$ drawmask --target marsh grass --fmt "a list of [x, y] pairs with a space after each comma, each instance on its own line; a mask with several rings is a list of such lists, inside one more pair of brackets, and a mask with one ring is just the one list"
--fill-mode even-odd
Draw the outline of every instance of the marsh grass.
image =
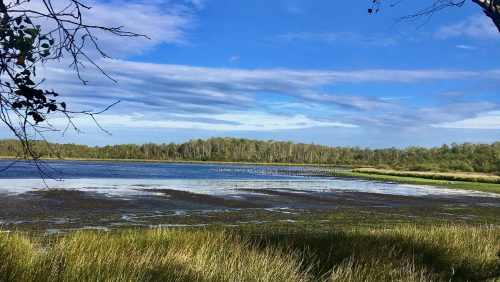
[[107, 232], [79, 231], [57, 236], [31, 237], [14, 232], [0, 234], [0, 281], [7, 281], [396, 281], [408, 281], [491, 280], [500, 279], [500, 261], [497, 255], [500, 245], [500, 227], [487, 227], [450, 226], [421, 229], [416, 227], [401, 227], [394, 229], [343, 230], [326, 233], [262, 234], [246, 231], [174, 229], [136, 229]]
[[382, 170], [375, 171], [373, 170], [363, 170], [357, 169], [353, 171], [333, 171], [325, 172], [326, 175], [350, 178], [358, 178], [401, 183], [423, 185], [439, 186], [449, 188], [478, 191], [500, 194], [500, 184], [498, 183], [475, 182], [470, 179], [468, 181], [450, 180], [446, 180], [429, 176], [416, 175], [414, 172], [402, 172], [398, 175], [392, 174], [388, 171], [386, 175]]
[[479, 173], [472, 173], [456, 172], [452, 173], [440, 172], [414, 171], [403, 171], [382, 169], [368, 168], [359, 168], [352, 170], [355, 172], [367, 173], [372, 174], [389, 175], [407, 177], [416, 177], [439, 180], [459, 181], [476, 182], [489, 183], [493, 183], [500, 184], [500, 176], [496, 175]]
[[0, 256], [2, 263], [0, 267], [0, 281], [6, 281], [303, 281], [305, 276], [299, 270], [300, 260], [292, 254], [284, 254], [279, 250], [270, 248], [260, 250], [250, 245], [249, 241], [223, 231], [202, 231], [171, 229], [156, 229], [154, 230], [130, 230], [108, 233], [93, 231], [82, 231], [70, 233], [56, 238], [31, 239], [17, 233], [0, 235]]
[[264, 242], [281, 245], [300, 253], [302, 260], [314, 266], [308, 273], [331, 281], [482, 281], [500, 279], [500, 259], [497, 255], [500, 247], [500, 228], [482, 227], [449, 226], [428, 228], [402, 227], [388, 230], [384, 229], [372, 229], [345, 231], [321, 234], [269, 235], [260, 239], [260, 243]]

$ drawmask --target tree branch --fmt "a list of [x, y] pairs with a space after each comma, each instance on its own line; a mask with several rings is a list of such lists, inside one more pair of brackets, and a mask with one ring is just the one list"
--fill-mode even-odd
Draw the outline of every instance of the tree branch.
[[[89, 116], [102, 131], [110, 135], [97, 121], [96, 116], [103, 113], [119, 102], [114, 103], [100, 111], [67, 111], [66, 103], [60, 101], [58, 92], [40, 89], [41, 85], [45, 80], [40, 78], [36, 83], [36, 68], [52, 60], [57, 60], [68, 54], [72, 62], [70, 66], [76, 70], [78, 79], [85, 84], [86, 82], [80, 71], [85, 62], [90, 63], [109, 79], [117, 82], [102, 69], [87, 52], [90, 45], [101, 57], [110, 58], [99, 45], [95, 33], [102, 31], [108, 34], [123, 37], [148, 37], [144, 35], [125, 30], [122, 26], [111, 27], [89, 24], [84, 21], [82, 10], [92, 9], [77, 0], [66, 0], [68, 4], [56, 9], [53, 4], [52, 0], [39, 0], [44, 5], [39, 11], [26, 6], [32, 0], [0, 0], [0, 119], [10, 130], [22, 144], [22, 158], [33, 160], [43, 179], [50, 176], [46, 173], [47, 165], [40, 161], [40, 155], [34, 150], [30, 141], [40, 136], [45, 141], [44, 133], [60, 131], [49, 122], [51, 115], [60, 112], [67, 118], [68, 122], [63, 132], [63, 136], [70, 127], [79, 133], [81, 132], [72, 120], [72, 115], [80, 114]], [[49, 20], [55, 27], [42, 33], [41, 27], [34, 22], [40, 20]]]

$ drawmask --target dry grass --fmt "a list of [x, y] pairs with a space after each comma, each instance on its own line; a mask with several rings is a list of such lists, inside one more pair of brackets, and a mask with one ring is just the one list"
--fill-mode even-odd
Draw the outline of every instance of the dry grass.
[[500, 176], [490, 174], [476, 173], [454, 172], [453, 173], [437, 172], [408, 171], [388, 170], [384, 169], [366, 168], [358, 168], [353, 171], [357, 172], [373, 174], [388, 175], [408, 177], [416, 177], [432, 179], [440, 180], [461, 181], [477, 182], [492, 183], [500, 183]]

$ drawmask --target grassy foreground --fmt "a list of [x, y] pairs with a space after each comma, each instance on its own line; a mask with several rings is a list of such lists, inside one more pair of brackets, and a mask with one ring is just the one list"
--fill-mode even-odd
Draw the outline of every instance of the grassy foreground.
[[324, 174], [335, 176], [354, 178], [360, 178], [384, 181], [404, 183], [409, 184], [426, 185], [439, 186], [449, 188], [487, 192], [500, 194], [500, 184], [496, 183], [487, 183], [470, 181], [441, 179], [435, 177], [430, 173], [426, 175], [418, 172], [404, 172], [368, 169], [356, 169], [352, 171], [328, 171]]
[[393, 229], [382, 229], [342, 230], [324, 233], [264, 234], [223, 230], [161, 229], [139, 229], [115, 231], [109, 233], [93, 231], [80, 231], [54, 237], [49, 236], [33, 237], [14, 232], [0, 234], [0, 281], [7, 281], [397, 281], [438, 281], [461, 280], [500, 281], [500, 260], [498, 256], [500, 240], [500, 227], [443, 226], [423, 229], [412, 225]]

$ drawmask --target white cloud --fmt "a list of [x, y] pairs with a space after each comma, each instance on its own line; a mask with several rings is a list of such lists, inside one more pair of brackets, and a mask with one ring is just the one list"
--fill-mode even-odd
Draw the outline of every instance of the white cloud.
[[[91, 68], [85, 70], [84, 76], [90, 83], [85, 86], [75, 82], [76, 76], [64, 66], [56, 65], [49, 66], [40, 75], [47, 78], [47, 87], [56, 89], [71, 110], [101, 109], [118, 100], [123, 101], [108, 113], [123, 117], [128, 115], [143, 116], [144, 123], [162, 126], [196, 128], [221, 128], [239, 130], [256, 130], [260, 128], [290, 128], [371, 124], [381, 126], [397, 126], [402, 127], [417, 123], [426, 124], [452, 121], [471, 117], [473, 110], [494, 110], [492, 103], [453, 105], [448, 108], [423, 108], [403, 106], [397, 98], [373, 97], [349, 94], [342, 94], [323, 90], [339, 84], [403, 83], [408, 85], [440, 81], [486, 80], [491, 82], [500, 80], [500, 70], [471, 71], [451, 70], [404, 70], [384, 69], [344, 71], [328, 70], [300, 70], [280, 69], [254, 70], [231, 68], [196, 67], [183, 65], [168, 65], [111, 60], [104, 60], [99, 63], [119, 83], [114, 83]], [[237, 113], [243, 120], [223, 115]], [[260, 116], [262, 123], [248, 123]], [[273, 127], [273, 120], [279, 121]], [[123, 126], [133, 123], [126, 121]], [[298, 108], [291, 105], [304, 105]]]
[[[350, 128], [357, 127], [356, 125], [338, 122], [315, 120], [302, 115], [285, 116], [261, 112], [253, 112], [231, 112], [223, 114], [208, 115], [202, 114], [176, 114], [164, 119], [152, 119], [150, 115], [140, 114], [118, 115], [104, 115], [99, 117], [99, 122], [101, 126], [111, 129], [116, 128], [168, 128], [209, 130], [224, 131], [261, 131], [312, 128], [313, 127], [345, 127]], [[73, 122], [79, 127], [86, 128], [95, 126], [93, 120], [83, 116], [73, 118]], [[67, 123], [67, 120], [63, 118], [55, 118], [50, 122], [54, 125], [61, 127]]]
[[391, 46], [397, 44], [397, 38], [378, 35], [365, 36], [358, 33], [352, 32], [289, 32], [277, 36], [277, 40], [288, 42], [297, 42], [301, 43], [305, 42], [320, 43], [332, 44], [337, 43], [347, 43], [352, 44], [352, 43], [372, 46], [383, 47]]
[[147, 35], [150, 39], [137, 38], [125, 40], [122, 38], [107, 36], [103, 38], [106, 50], [112, 49], [117, 50], [127, 50], [124, 52], [139, 53], [161, 43], [186, 44], [187, 42], [185, 31], [193, 25], [193, 17], [187, 7], [180, 5], [163, 5], [157, 6], [146, 3], [133, 3], [122, 1], [116, 1], [105, 4], [101, 2], [92, 2], [92, 9], [84, 16], [88, 19], [89, 23], [106, 26], [124, 26], [125, 29], [142, 34]]
[[498, 31], [493, 23], [490, 18], [487, 17], [483, 14], [474, 14], [464, 20], [448, 25], [440, 27], [435, 33], [434, 36], [439, 39], [446, 39], [460, 37], [468, 37], [476, 39], [500, 39], [500, 36]]
[[394, 130], [410, 130], [422, 129], [430, 127], [436, 127], [437, 124], [452, 122], [476, 117], [478, 113], [495, 111], [499, 109], [498, 104], [492, 102], [480, 101], [458, 102], [449, 101], [438, 105], [428, 106], [418, 106], [402, 105], [398, 108], [381, 110], [374, 108], [356, 113], [357, 112], [351, 112], [342, 117], [341, 121], [349, 123], [357, 124], [361, 126], [366, 125], [382, 128], [390, 128]]
[[[81, 9], [84, 24], [109, 27], [123, 27], [124, 30], [146, 35], [149, 39], [143, 37], [123, 38], [110, 33], [93, 29], [92, 34], [97, 38], [97, 42], [102, 50], [113, 57], [120, 57], [141, 54], [160, 44], [189, 44], [186, 32], [195, 26], [194, 10], [197, 9], [187, 3], [156, 0], [142, 0], [138, 1], [112, 0], [108, 1], [89, 0], [81, 2], [91, 9]], [[25, 6], [37, 11], [46, 11], [45, 7], [41, 1], [29, 1]], [[35, 20], [41, 25], [43, 31], [52, 30], [55, 26], [51, 20]], [[52, 1], [55, 11], [63, 10], [71, 2], [67, 0], [61, 1]], [[201, 0], [192, 0], [195, 6], [203, 4]], [[93, 44], [87, 44], [87, 52], [92, 52]], [[77, 34], [76, 38], [80, 38], [81, 34]], [[93, 56], [99, 55], [96, 52]], [[73, 20], [71, 17], [66, 19]]]
[[415, 96], [398, 96], [394, 97], [381, 97], [380, 100], [384, 101], [388, 101], [401, 100], [413, 98]]
[[500, 111], [492, 111], [490, 112], [482, 113], [476, 116], [476, 117], [460, 120], [450, 122], [446, 122], [437, 124], [432, 124], [431, 127], [442, 128], [469, 129], [496, 129], [496, 130], [500, 129]]
[[229, 57], [228, 61], [231, 62], [236, 62], [240, 60], [240, 56], [234, 55], [230, 57]]
[[197, 7], [198, 9], [202, 9], [204, 8], [205, 0], [185, 0], [185, 2], [190, 3]]
[[488, 79], [500, 80], [500, 70], [472, 71], [448, 70], [398, 70], [382, 69], [347, 71], [290, 70], [284, 69], [254, 70], [230, 68], [216, 68], [131, 62], [115, 60], [104, 60], [99, 63], [118, 83], [114, 83], [91, 68], [87, 69], [83, 75], [90, 82], [86, 87], [75, 82], [76, 76], [64, 66], [49, 66], [41, 76], [47, 77], [47, 86], [59, 90], [63, 96], [76, 101], [76, 104], [104, 106], [115, 100], [121, 100], [126, 109], [133, 108], [147, 111], [174, 112], [220, 113], [220, 111], [237, 111], [253, 109], [259, 105], [256, 94], [263, 93], [288, 96], [302, 103], [316, 103], [332, 107], [345, 107], [361, 110], [394, 108], [395, 104], [389, 100], [352, 95], [342, 95], [334, 93], [325, 93], [322, 88], [342, 83], [419, 83], [443, 80]]
[[458, 45], [457, 45], [454, 47], [461, 49], [469, 50], [473, 50], [477, 49], [476, 47], [468, 45], [460, 44]]

